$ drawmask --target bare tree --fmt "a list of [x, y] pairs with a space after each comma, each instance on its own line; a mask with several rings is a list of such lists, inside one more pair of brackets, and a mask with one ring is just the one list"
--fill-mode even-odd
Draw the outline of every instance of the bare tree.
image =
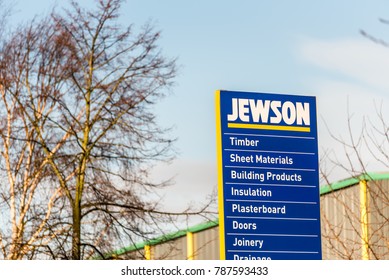
[[[49, 115], [55, 107], [49, 100], [56, 95], [66, 76], [63, 75], [62, 69], [56, 66], [59, 61], [64, 49], [59, 45], [46, 44], [58, 35], [45, 21], [38, 24], [33, 23], [12, 35], [1, 48], [0, 74], [1, 108], [2, 119], [0, 130], [2, 148], [1, 153], [2, 166], [8, 182], [4, 182], [2, 193], [3, 202], [5, 209], [9, 210], [9, 217], [3, 222], [12, 224], [10, 232], [1, 234], [10, 238], [3, 238], [2, 248], [4, 256], [9, 259], [19, 259], [25, 257], [31, 257], [43, 247], [47, 246], [60, 229], [52, 228], [48, 230], [47, 226], [50, 219], [57, 214], [58, 199], [63, 195], [60, 185], [55, 183], [49, 169], [50, 156], [44, 153], [39, 142], [39, 135], [31, 121], [35, 119], [32, 115], [40, 117]], [[68, 136], [65, 135], [60, 142], [53, 145], [53, 152], [57, 151], [64, 142]], [[6, 217], [3, 211], [1, 216]]]
[[[327, 184], [331, 186], [329, 175], [334, 168], [339, 169], [351, 177], [356, 179], [355, 182], [362, 181], [356, 190], [360, 189], [359, 193], [352, 190], [336, 191], [326, 195], [322, 201], [336, 207], [335, 209], [323, 209], [322, 220], [324, 227], [323, 238], [335, 257], [346, 259], [360, 258], [364, 246], [365, 256], [371, 259], [389, 259], [389, 236], [388, 232], [389, 224], [389, 180], [375, 181], [369, 176], [370, 172], [375, 172], [379, 165], [379, 171], [387, 171], [389, 167], [389, 128], [388, 117], [381, 103], [371, 110], [375, 115], [362, 117], [362, 122], [355, 121], [354, 116], [348, 111], [346, 135], [339, 136], [335, 135], [328, 129], [332, 137], [343, 149], [343, 153], [333, 153], [326, 151], [323, 159], [326, 163], [321, 170], [322, 177]], [[364, 30], [359, 31], [366, 38], [377, 44], [388, 48], [389, 44], [384, 40], [376, 37]], [[388, 20], [380, 19], [382, 24], [389, 24]], [[355, 125], [359, 127], [359, 131], [355, 131]], [[375, 165], [375, 171], [370, 167]], [[364, 205], [360, 204], [364, 199]]]
[[[60, 195], [58, 189], [53, 192], [47, 192], [42, 196], [38, 187], [47, 177], [47, 170], [45, 164], [45, 160], [36, 148], [35, 141], [36, 136], [24, 115], [17, 101], [19, 94], [19, 89], [23, 79], [19, 79], [19, 83], [9, 83], [13, 78], [24, 76], [23, 69], [17, 66], [23, 64], [31, 52], [26, 51], [13, 56], [8, 54], [16, 54], [9, 44], [5, 43], [6, 17], [10, 14], [10, 9], [2, 3], [3, 13], [0, 24], [2, 39], [1, 51], [0, 74], [0, 91], [1, 95], [0, 110], [1, 119], [0, 126], [0, 160], [4, 176], [2, 176], [0, 207], [1, 213], [0, 246], [3, 258], [14, 259], [29, 258], [35, 251], [36, 245], [43, 246], [49, 238], [45, 232], [46, 221], [54, 211], [53, 204]], [[20, 35], [10, 39], [15, 46], [21, 46], [24, 42], [20, 41]], [[43, 196], [47, 198], [44, 202]], [[7, 67], [13, 65], [17, 67]], [[5, 226], [8, 223], [10, 227]]]
[[[28, 180], [20, 179], [20, 189], [27, 182], [30, 194], [45, 203], [38, 221], [32, 205], [25, 210], [31, 210], [30, 216], [41, 239], [33, 248], [43, 248], [29, 255], [74, 259], [88, 258], [96, 254], [103, 256], [106, 252], [123, 245], [154, 237], [166, 223], [171, 223], [180, 215], [205, 215], [207, 205], [197, 210], [185, 210], [179, 213], [166, 213], [153, 196], [154, 191], [166, 186], [169, 182], [151, 182], [149, 172], [155, 162], [173, 160], [172, 141], [169, 131], [159, 128], [152, 106], [168, 93], [176, 73], [175, 60], [164, 58], [157, 45], [160, 34], [149, 25], [136, 32], [134, 27], [122, 28], [117, 22], [122, 0], [99, 0], [95, 10], [85, 10], [74, 1], [64, 15], [53, 13], [50, 18], [17, 30], [6, 42], [0, 53], [2, 100], [8, 120], [2, 127], [3, 134], [4, 162], [10, 161], [9, 181], [25, 173]], [[8, 240], [11, 247], [17, 244], [32, 245], [28, 238], [22, 242], [13, 238]], [[12, 141], [17, 148], [11, 147], [6, 141]], [[5, 197], [7, 204], [15, 198]], [[14, 162], [22, 162], [15, 170]], [[12, 222], [14, 210], [10, 207]], [[23, 149], [23, 156], [16, 150]], [[8, 191], [12, 195], [12, 183]], [[27, 166], [30, 161], [32, 169]]]
[[[328, 179], [332, 168], [340, 169], [351, 178], [355, 178], [354, 182], [355, 188], [340, 191], [334, 190], [322, 197], [322, 235], [324, 243], [331, 251], [333, 257], [344, 259], [368, 258], [373, 259], [389, 259], [389, 236], [388, 232], [389, 222], [389, 178], [377, 181], [370, 174], [378, 171], [370, 169], [373, 162], [375, 167], [380, 166], [378, 172], [388, 170], [389, 166], [389, 126], [382, 106], [375, 107], [376, 116], [364, 117], [362, 123], [357, 122], [360, 130], [356, 132], [353, 127], [355, 123], [350, 112], [347, 124], [347, 136], [338, 136], [331, 134], [332, 138], [343, 148], [343, 153], [332, 153], [328, 150], [325, 154], [326, 165], [322, 165], [321, 172], [322, 178], [332, 188], [332, 182]], [[328, 169], [328, 165], [333, 167]]]

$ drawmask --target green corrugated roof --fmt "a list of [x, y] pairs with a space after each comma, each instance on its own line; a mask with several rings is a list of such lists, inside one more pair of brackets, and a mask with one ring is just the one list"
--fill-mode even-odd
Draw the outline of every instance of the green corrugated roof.
[[[184, 236], [189, 232], [195, 233], [201, 231], [217, 226], [219, 224], [218, 219], [214, 221], [209, 221], [189, 228], [185, 230], [181, 230], [171, 234], [164, 235], [160, 237], [147, 241], [143, 242], [127, 247], [122, 248], [111, 253], [107, 254], [107, 256], [121, 255], [122, 254], [133, 251], [143, 249], [145, 245], [154, 245], [165, 242]], [[358, 182], [362, 180], [371, 181], [377, 181], [389, 179], [389, 173], [364, 173], [364, 174], [346, 179], [327, 185], [321, 186], [320, 189], [320, 195], [322, 195], [358, 184]]]
[[354, 185], [358, 184], [359, 181], [364, 180], [369, 181], [373, 180], [374, 181], [378, 181], [382, 180], [389, 179], [389, 173], [365, 173], [358, 176], [353, 177], [343, 180], [327, 185], [321, 186], [320, 189], [320, 195], [323, 195], [328, 193], [334, 191], [353, 186]]

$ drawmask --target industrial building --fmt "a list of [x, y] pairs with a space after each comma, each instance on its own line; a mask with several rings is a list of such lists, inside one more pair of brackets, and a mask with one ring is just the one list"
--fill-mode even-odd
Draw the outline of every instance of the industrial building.
[[[389, 173], [369, 173], [363, 175], [336, 182], [332, 184], [320, 187], [322, 251], [322, 258], [331, 260], [342, 259], [389, 259]], [[210, 221], [202, 224], [126, 248], [122, 248], [112, 253], [107, 257], [116, 259], [179, 260], [219, 260], [219, 232], [218, 221]]]

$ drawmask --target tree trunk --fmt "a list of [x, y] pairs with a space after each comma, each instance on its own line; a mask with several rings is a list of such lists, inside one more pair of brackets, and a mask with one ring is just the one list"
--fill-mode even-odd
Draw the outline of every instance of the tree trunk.
[[80, 260], [81, 258], [81, 212], [80, 201], [77, 196], [76, 198], [73, 207], [73, 224], [72, 245], [72, 259], [75, 260]]

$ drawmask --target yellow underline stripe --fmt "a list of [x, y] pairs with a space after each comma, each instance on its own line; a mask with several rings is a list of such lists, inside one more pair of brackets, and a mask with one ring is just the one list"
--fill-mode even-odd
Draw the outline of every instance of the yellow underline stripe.
[[253, 129], [272, 130], [289, 131], [306, 132], [310, 132], [310, 127], [296, 126], [273, 125], [259, 124], [255, 124], [235, 123], [228, 123], [228, 128], [238, 128]]

